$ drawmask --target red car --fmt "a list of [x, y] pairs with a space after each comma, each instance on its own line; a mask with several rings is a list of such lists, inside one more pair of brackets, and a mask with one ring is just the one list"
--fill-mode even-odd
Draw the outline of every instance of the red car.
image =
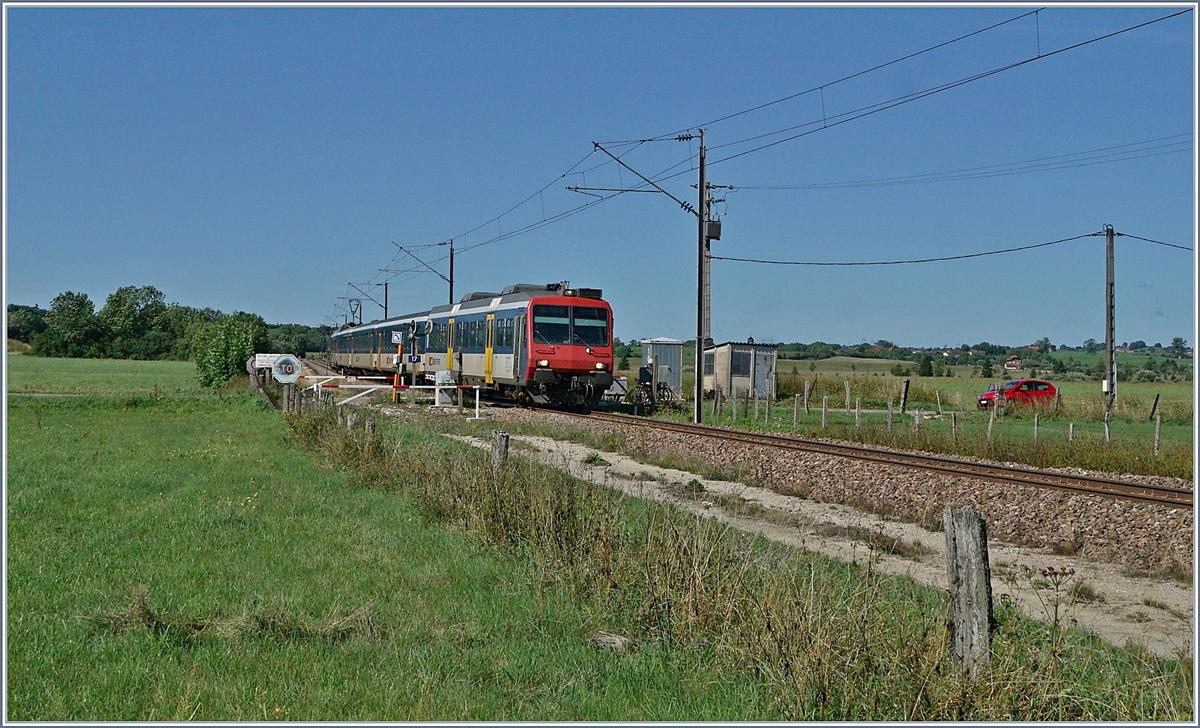
[[[1002, 389], [1006, 405], [1017, 404], [1047, 404], [1053, 402], [1058, 394], [1056, 388], [1050, 383], [1042, 380], [1024, 379], [1008, 382], [1002, 385]], [[988, 391], [978, 397], [978, 408], [982, 410], [989, 409], [995, 405], [999, 391], [995, 385], [989, 385]]]

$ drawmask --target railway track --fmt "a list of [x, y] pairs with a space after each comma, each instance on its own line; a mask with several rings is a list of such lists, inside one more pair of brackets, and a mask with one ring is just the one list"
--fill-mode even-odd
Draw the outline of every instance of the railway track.
[[1073, 492], [1188, 509], [1193, 508], [1193, 490], [1175, 487], [1150, 485], [1092, 476], [1071, 475], [1023, 467], [983, 464], [945, 456], [893, 451], [860, 445], [834, 443], [795, 437], [731, 430], [709, 426], [652, 420], [626, 415], [599, 413], [580, 414], [560, 411], [560, 414], [623, 425], [662, 430], [747, 444], [844, 457], [934, 472], [945, 475]]

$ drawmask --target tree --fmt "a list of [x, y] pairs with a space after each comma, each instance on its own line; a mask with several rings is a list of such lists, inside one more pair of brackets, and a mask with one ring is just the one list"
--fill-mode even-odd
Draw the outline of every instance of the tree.
[[933, 367], [931, 357], [922, 353], [917, 359], [918, 365], [918, 377], [929, 377], [933, 376]]
[[1090, 338], [1083, 342], [1083, 346], [1086, 351], [1090, 354], [1094, 354], [1098, 350], [1099, 346], [1098, 342], [1094, 338]]
[[1181, 337], [1175, 337], [1172, 341], [1170, 348], [1171, 355], [1177, 358], [1182, 358], [1187, 352], [1186, 340]]
[[213, 389], [218, 388], [243, 371], [247, 360], [255, 354], [267, 351], [269, 345], [266, 326], [262, 318], [255, 315], [239, 312], [231, 316], [227, 316], [205, 325], [197, 333], [194, 349], [196, 356], [197, 375], [202, 386]]
[[981, 377], [986, 378], [990, 378], [994, 375], [993, 370], [993, 363], [990, 356], [984, 359], [981, 370]]
[[1044, 337], [1034, 342], [1034, 347], [1039, 353], [1045, 354], [1051, 351], [1053, 345], [1048, 337]]
[[109, 296], [97, 316], [104, 333], [106, 355], [112, 358], [155, 359], [167, 354], [174, 343], [172, 334], [164, 328], [167, 307], [163, 293], [153, 286], [134, 287], [122, 286]]
[[1128, 346], [1132, 350], [1138, 350], [1146, 348], [1146, 342], [1141, 340], [1135, 340], [1137, 341], [1130, 342]]
[[95, 313], [94, 304], [86, 294], [67, 291], [52, 299], [50, 311], [45, 316], [46, 330], [31, 337], [31, 343], [35, 354], [46, 356], [75, 357], [100, 357], [101, 329]]
[[30, 343], [33, 334], [43, 332], [47, 327], [44, 318], [48, 312], [35, 306], [25, 306], [13, 304], [8, 304], [7, 311], [7, 338]]
[[932, 375], [935, 377], [943, 377], [945, 374], [945, 368], [942, 356], [936, 354], [935, 356], [932, 368]]

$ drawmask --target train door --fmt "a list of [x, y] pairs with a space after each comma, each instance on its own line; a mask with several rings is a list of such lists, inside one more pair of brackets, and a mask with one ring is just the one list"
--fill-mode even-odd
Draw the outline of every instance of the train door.
[[446, 370], [454, 370], [454, 353], [456, 326], [454, 318], [449, 318], [447, 326], [447, 351]]
[[486, 318], [486, 323], [484, 349], [484, 375], [486, 384], [493, 384], [493, 362], [495, 338], [495, 313], [489, 313]]
[[523, 348], [525, 315], [517, 315], [513, 322], [513, 354], [512, 377], [515, 379], [521, 379], [522, 363], [524, 359]]

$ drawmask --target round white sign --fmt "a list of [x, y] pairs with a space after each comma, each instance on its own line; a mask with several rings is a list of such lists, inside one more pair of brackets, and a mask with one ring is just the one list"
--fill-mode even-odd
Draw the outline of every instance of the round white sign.
[[300, 377], [302, 369], [300, 361], [294, 356], [285, 354], [277, 359], [272, 366], [272, 373], [276, 381], [285, 384], [289, 384], [294, 382]]

